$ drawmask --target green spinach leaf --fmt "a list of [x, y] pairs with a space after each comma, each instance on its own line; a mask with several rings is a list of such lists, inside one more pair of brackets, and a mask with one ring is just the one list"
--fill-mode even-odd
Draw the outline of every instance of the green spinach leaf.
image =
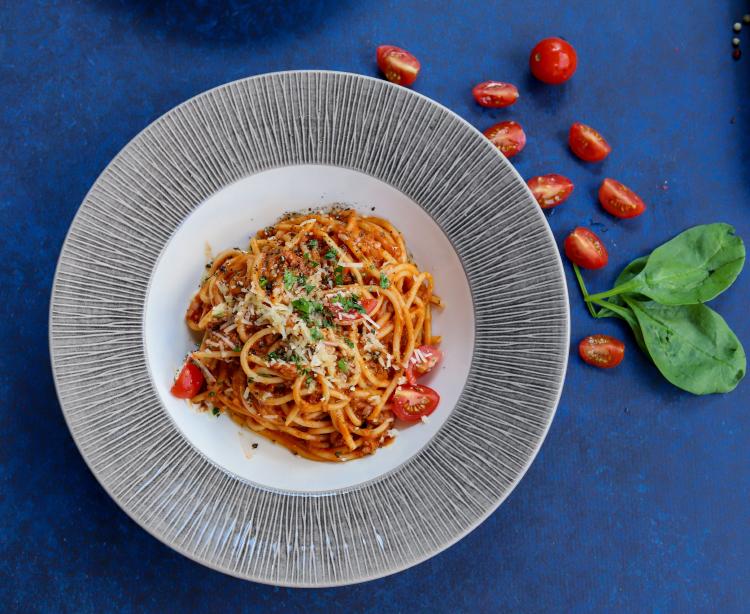
[[[627, 322], [630, 327], [638, 345], [644, 353], [648, 354], [640, 327], [637, 319], [630, 308], [625, 304], [620, 295], [616, 295], [607, 300], [598, 300], [594, 302], [601, 307], [596, 316], [598, 318], [617, 317]], [[640, 273], [643, 269], [648, 259], [648, 255], [636, 259], [626, 266], [615, 281], [616, 286], [628, 281]]]
[[627, 305], [621, 305], [610, 301], [602, 300], [595, 303], [603, 307], [597, 316], [598, 318], [611, 317], [617, 317], [627, 322], [639, 347], [647, 354], [649, 353], [643, 339], [643, 334], [641, 330], [640, 325], [635, 315]]
[[648, 258], [642, 270], [628, 281], [616, 285], [612, 290], [589, 296], [589, 301], [625, 294], [642, 294], [663, 305], [687, 305], [709, 301], [728, 288], [734, 281], [742, 269], [745, 258], [745, 248], [741, 238], [734, 233], [734, 228], [728, 224], [716, 223], [691, 228], [654, 250]]
[[[648, 260], [648, 256], [643, 256], [634, 260], [623, 269], [615, 281], [615, 287], [619, 286], [629, 281], [638, 275], [644, 268]], [[615, 304], [629, 309], [624, 303], [619, 295], [614, 295], [607, 300], [607, 304]], [[604, 307], [598, 311], [598, 317], [611, 317], [617, 315], [614, 311], [608, 309]]]
[[721, 316], [703, 304], [677, 306], [661, 305], [653, 301], [641, 301], [629, 296], [623, 296], [623, 300], [635, 316], [642, 332], [645, 345], [654, 363], [666, 379], [676, 386], [697, 395], [732, 391], [746, 373], [746, 358], [744, 350], [740, 342]]

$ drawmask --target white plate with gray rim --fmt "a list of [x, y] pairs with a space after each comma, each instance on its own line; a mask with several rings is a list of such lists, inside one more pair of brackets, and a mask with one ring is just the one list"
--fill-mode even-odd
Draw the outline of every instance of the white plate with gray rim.
[[[471, 531], [505, 499], [531, 464], [551, 423], [562, 387], [568, 352], [569, 316], [563, 271], [554, 239], [537, 204], [509, 162], [474, 128], [446, 108], [407, 89], [367, 77], [323, 70], [267, 74], [234, 82], [195, 97], [162, 116], [128, 144], [97, 179], [75, 217], [60, 255], [50, 307], [50, 352], [59, 399], [71, 433], [93, 473], [122, 509], [156, 538], [202, 564], [245, 579], [284, 586], [328, 586], [355, 583], [400, 571], [441, 551]], [[394, 444], [364, 459], [338, 464], [311, 462], [238, 427], [229, 419], [195, 411], [169, 394], [172, 377], [194, 342], [182, 317], [204, 267], [206, 242], [215, 250], [246, 245], [249, 237], [287, 211], [340, 203], [390, 219], [402, 232], [418, 266], [431, 272], [446, 307], [435, 315], [434, 330], [443, 337], [444, 361], [429, 383], [441, 394], [441, 404], [428, 423], [401, 430]]]

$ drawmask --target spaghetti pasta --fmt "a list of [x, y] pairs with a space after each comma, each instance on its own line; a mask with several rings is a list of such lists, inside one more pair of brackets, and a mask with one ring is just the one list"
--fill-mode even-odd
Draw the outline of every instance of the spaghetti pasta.
[[[349, 208], [325, 211], [289, 214], [251, 239], [248, 251], [235, 248], [220, 252], [208, 266], [199, 289], [185, 314], [188, 326], [202, 336], [199, 348], [188, 356], [188, 363], [197, 366], [205, 383], [197, 393], [190, 392], [191, 401], [208, 410], [226, 412], [236, 422], [306, 458], [318, 461], [346, 461], [368, 455], [393, 441], [396, 417], [420, 416], [431, 412], [437, 404], [437, 393], [415, 383], [415, 377], [435, 365], [428, 360], [441, 340], [432, 333], [432, 308], [442, 304], [433, 291], [433, 277], [411, 261], [401, 233], [385, 219], [362, 216]], [[406, 393], [416, 412], [402, 412]], [[402, 400], [394, 413], [394, 393]]]

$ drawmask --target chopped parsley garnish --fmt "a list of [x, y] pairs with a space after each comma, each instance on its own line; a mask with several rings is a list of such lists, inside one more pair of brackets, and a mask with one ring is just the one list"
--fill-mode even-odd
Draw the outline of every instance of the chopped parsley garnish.
[[271, 351], [273, 352], [268, 353], [267, 358], [270, 360], [279, 360], [279, 354], [275, 351]]
[[265, 289], [268, 283], [268, 281], [266, 277], [260, 277], [259, 282], [260, 287], [263, 289]]
[[315, 288], [315, 286], [310, 284], [306, 284], [304, 287], [305, 292], [306, 292], [309, 296]]
[[219, 408], [215, 407], [213, 407], [212, 410], [212, 414], [217, 417], [220, 415], [220, 412]]
[[334, 271], [334, 280], [336, 285], [343, 285], [344, 283], [343, 271], [343, 267], [339, 266], [337, 266]]
[[336, 252], [335, 251], [331, 249], [325, 253], [324, 258], [328, 260], [335, 260], [337, 256]]
[[354, 344], [352, 340], [348, 338], [344, 338], [345, 343], [351, 348], [355, 347], [354, 346]]
[[360, 304], [359, 299], [356, 295], [352, 294], [348, 296], [338, 295], [333, 297], [332, 301], [336, 303], [340, 304], [343, 310], [348, 312], [353, 310], [361, 313], [365, 313], [366, 311], [362, 305]]
[[308, 241], [308, 246], [311, 248], [309, 249], [314, 249], [318, 247], [318, 243], [317, 239], [312, 239]]
[[312, 375], [308, 374], [305, 380], [305, 384], [308, 386], [313, 382], [313, 378]]
[[294, 310], [300, 314], [306, 323], [310, 321], [311, 316], [315, 314], [323, 311], [323, 307], [322, 303], [316, 301], [312, 301], [305, 298], [299, 298], [292, 301], [292, 306]]
[[242, 348], [241, 346], [235, 346], [234, 349], [235, 352], [240, 352]]
[[308, 261], [309, 264], [314, 267], [316, 267], [320, 264], [318, 262], [312, 259], [310, 252], [305, 252], [304, 255], [305, 260]]
[[341, 372], [346, 373], [348, 373], [349, 367], [347, 362], [343, 359], [339, 359], [337, 363], [338, 368]]
[[318, 341], [318, 340], [322, 339], [323, 336], [321, 332], [318, 328], [312, 328], [310, 332], [311, 332], [311, 336], [314, 341]]
[[294, 286], [297, 280], [297, 278], [292, 271], [288, 270], [284, 270], [283, 280], [285, 290], [291, 290]]
[[380, 286], [381, 288], [386, 289], [390, 286], [390, 282], [388, 278], [385, 274], [381, 273], [380, 278]]
[[212, 391], [208, 393], [208, 396], [211, 397], [215, 396], [215, 393], [216, 392]]

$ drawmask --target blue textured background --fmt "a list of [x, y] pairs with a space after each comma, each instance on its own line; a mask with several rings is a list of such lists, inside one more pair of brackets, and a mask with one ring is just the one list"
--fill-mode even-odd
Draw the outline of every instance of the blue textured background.
[[[396, 576], [353, 587], [317, 591], [278, 589], [240, 581], [200, 567], [150, 537], [117, 508], [89, 473], [66, 430], [54, 392], [47, 351], [47, 312], [53, 269], [67, 228], [81, 200], [104, 166], [139, 130], [178, 103], [213, 86], [248, 75], [285, 69], [320, 68], [375, 74], [374, 49], [380, 42], [402, 45], [420, 57], [424, 68], [414, 89], [450, 107], [482, 130], [502, 117], [519, 120], [527, 130], [528, 146], [514, 161], [523, 176], [560, 171], [577, 183], [573, 198], [548, 216], [559, 241], [576, 224], [597, 228], [611, 252], [611, 266], [587, 277], [592, 288], [605, 289], [622, 265], [691, 225], [721, 220], [731, 223], [750, 242], [750, 55], [736, 64], [730, 57], [731, 24], [750, 7], [748, 1], [702, 2], [591, 0], [587, 2], [515, 1], [230, 1], [100, 0], [40, 3], [17, 0], [0, 8], [0, 218], [2, 222], [0, 304], [4, 349], [0, 363], [0, 609], [80, 612], [211, 609], [281, 612], [338, 610], [527, 611], [740, 611], [750, 603], [750, 383], [744, 382], [732, 395], [697, 398], [672, 388], [638, 352], [629, 334], [617, 322], [590, 320], [575, 287], [571, 286], [573, 341], [595, 331], [617, 334], [629, 343], [625, 363], [612, 373], [589, 369], [573, 353], [561, 405], [540, 455], [514, 493], [480, 528], [438, 557]], [[529, 78], [526, 59], [535, 40], [559, 34], [573, 41], [579, 53], [579, 73], [564, 87], [546, 87]], [[646, 200], [650, 209], [639, 219], [617, 222], [595, 204], [595, 189], [605, 175], [623, 180]], [[601, 166], [584, 165], [568, 154], [564, 134], [575, 119], [594, 125], [610, 139], [614, 152]], [[714, 302], [750, 351], [750, 272], [745, 272], [732, 289]], [[523, 96], [510, 110], [487, 111], [475, 106], [469, 91], [474, 82], [491, 78], [517, 83]]]

